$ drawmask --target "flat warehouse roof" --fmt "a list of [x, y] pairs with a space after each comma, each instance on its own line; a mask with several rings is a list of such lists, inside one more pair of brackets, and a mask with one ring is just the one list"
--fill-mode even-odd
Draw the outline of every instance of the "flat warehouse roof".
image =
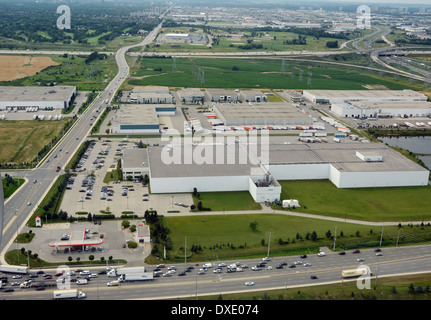
[[[215, 109], [225, 121], [265, 121], [269, 124], [286, 120], [301, 120], [312, 123], [312, 119], [304, 113], [298, 111], [296, 107], [289, 103], [244, 103], [242, 104], [237, 104], [233, 106], [229, 104], [215, 104]], [[243, 123], [246, 124], [253, 124], [251, 123]]]
[[361, 102], [357, 101], [353, 101], [349, 103], [355, 107], [362, 108], [371, 108], [394, 109], [431, 109], [431, 102], [425, 101], [380, 101], [374, 101], [370, 102], [362, 101]]
[[144, 167], [148, 167], [147, 150], [148, 149], [142, 148], [135, 148], [133, 149], [126, 149], [123, 151], [122, 162], [123, 169], [132, 168]]
[[[184, 149], [180, 146], [175, 146], [171, 149], [179, 148], [181, 152], [181, 160], [179, 164], [166, 164], [167, 161], [161, 160], [169, 157], [173, 157], [175, 151], [173, 150], [167, 155], [168, 151], [162, 147], [150, 147], [149, 152], [149, 158], [151, 177], [156, 178], [183, 177], [225, 176], [250, 176], [252, 168], [261, 171], [258, 165], [252, 164], [247, 159], [246, 164], [240, 164], [238, 148], [233, 148], [235, 152], [234, 164], [229, 164], [228, 159], [228, 149], [223, 149], [225, 150], [222, 161], [217, 161], [223, 164], [217, 164], [216, 153], [217, 155], [216, 146], [211, 146], [213, 153], [211, 160], [213, 164], [209, 163], [198, 164], [199, 160], [193, 157], [191, 164], [186, 164], [184, 157]], [[195, 145], [192, 152], [196, 155], [199, 152], [195, 151], [196, 149]], [[204, 156], [204, 151], [198, 154]], [[262, 170], [261, 174], [264, 174]]]
[[0, 86], [0, 101], [4, 102], [11, 101], [67, 101], [76, 91], [76, 87], [71, 86], [37, 87], [32, 87], [28, 86], [22, 87], [18, 87]]
[[[117, 123], [121, 125], [159, 125], [159, 123], [154, 104], [128, 104], [126, 105], [121, 105], [114, 115], [113, 122]], [[170, 107], [173, 105], [169, 105]]]
[[[322, 164], [326, 163], [331, 164], [346, 172], [375, 172], [382, 171], [387, 172], [394, 171], [427, 171], [427, 170], [394, 150], [381, 143], [369, 143], [365, 144], [358, 142], [346, 142], [340, 143], [329, 143], [325, 144], [315, 143], [305, 143], [270, 145], [269, 152], [269, 165], [286, 165], [314, 163], [315, 164]], [[365, 162], [356, 156], [356, 151], [368, 154], [377, 154], [383, 157], [383, 161], [379, 162]]]
[[427, 97], [423, 94], [412, 90], [407, 89], [405, 90], [304, 90], [304, 94], [310, 94], [320, 99], [325, 98], [329, 99], [334, 98], [343, 98], [347, 100], [352, 99], [361, 98], [368, 99], [373, 98], [377, 99], [390, 98], [419, 98], [423, 99]]

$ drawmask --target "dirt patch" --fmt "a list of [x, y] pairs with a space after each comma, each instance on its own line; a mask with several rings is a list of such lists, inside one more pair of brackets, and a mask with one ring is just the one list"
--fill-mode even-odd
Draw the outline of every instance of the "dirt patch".
[[382, 85], [375, 84], [377, 85], [364, 85], [363, 87], [367, 88], [365, 89], [374, 90], [387, 90], [389, 89], [386, 86]]
[[53, 61], [51, 57], [42, 57], [22, 56], [18, 56], [2, 55], [0, 58], [0, 81], [9, 81], [25, 77], [32, 76], [44, 69], [50, 66], [61, 64]]

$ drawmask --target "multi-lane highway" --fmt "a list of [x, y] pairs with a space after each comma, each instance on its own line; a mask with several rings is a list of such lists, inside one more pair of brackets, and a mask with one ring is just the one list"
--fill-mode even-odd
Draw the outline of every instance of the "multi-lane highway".
[[[381, 257], [372, 249], [363, 250], [356, 254], [349, 251], [342, 255], [336, 253], [326, 252], [325, 257], [310, 253], [305, 259], [298, 256], [271, 258], [260, 271], [253, 271], [252, 267], [263, 260], [257, 259], [239, 260], [240, 264], [248, 266], [241, 272], [226, 273], [228, 267], [222, 267], [220, 273], [213, 273], [219, 263], [223, 262], [228, 265], [237, 261], [216, 261], [204, 274], [197, 274], [202, 267], [202, 263], [198, 266], [193, 263], [185, 264], [176, 264], [176, 272], [170, 277], [158, 277], [151, 281], [122, 283], [117, 287], [108, 287], [106, 283], [115, 279], [100, 273], [97, 278], [92, 278], [87, 285], [78, 285], [74, 281], [70, 288], [78, 288], [85, 292], [88, 300], [149, 299], [166, 299], [190, 297], [197, 295], [214, 295], [247, 291], [254, 291], [289, 288], [318, 284], [340, 283], [344, 281], [356, 281], [357, 279], [343, 280], [341, 276], [341, 270], [355, 269], [359, 266], [368, 266], [373, 275], [369, 278], [362, 278], [361, 283], [365, 286], [364, 290], [373, 288], [379, 278], [412, 273], [428, 272], [431, 260], [431, 246], [424, 246], [385, 248], [381, 251]], [[52, 299], [53, 288], [47, 288], [42, 291], [37, 291], [33, 288], [21, 289], [16, 286], [14, 292], [2, 293], [0, 298], [14, 300], [39, 299], [41, 300]], [[184, 276], [178, 276], [187, 266], [194, 266], [193, 270]], [[89, 270], [94, 273], [107, 269], [100, 267]], [[249, 287], [244, 284], [249, 280], [255, 284]], [[283, 262], [287, 263], [281, 268], [276, 268]], [[168, 265], [161, 269], [166, 273]], [[57, 271], [45, 270], [53, 274]], [[367, 282], [371, 285], [367, 289]], [[295, 268], [290, 266], [296, 263]], [[310, 277], [317, 276], [316, 280]], [[10, 282], [21, 280], [10, 280]]]

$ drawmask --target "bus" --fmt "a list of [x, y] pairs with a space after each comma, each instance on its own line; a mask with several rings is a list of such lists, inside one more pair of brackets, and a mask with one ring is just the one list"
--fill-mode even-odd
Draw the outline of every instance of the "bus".
[[342, 278], [346, 279], [347, 278], [352, 278], [359, 277], [363, 275], [372, 275], [371, 271], [366, 267], [358, 267], [357, 269], [345, 270], [342, 271]]

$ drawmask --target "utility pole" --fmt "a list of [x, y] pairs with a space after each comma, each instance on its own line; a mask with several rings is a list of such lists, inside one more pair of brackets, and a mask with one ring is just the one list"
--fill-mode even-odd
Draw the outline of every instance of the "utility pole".
[[336, 238], [337, 226], [335, 226], [334, 242], [333, 247], [333, 251], [335, 251], [336, 242]]
[[271, 231], [269, 234], [268, 249], [267, 257], [269, 257], [270, 247]]

